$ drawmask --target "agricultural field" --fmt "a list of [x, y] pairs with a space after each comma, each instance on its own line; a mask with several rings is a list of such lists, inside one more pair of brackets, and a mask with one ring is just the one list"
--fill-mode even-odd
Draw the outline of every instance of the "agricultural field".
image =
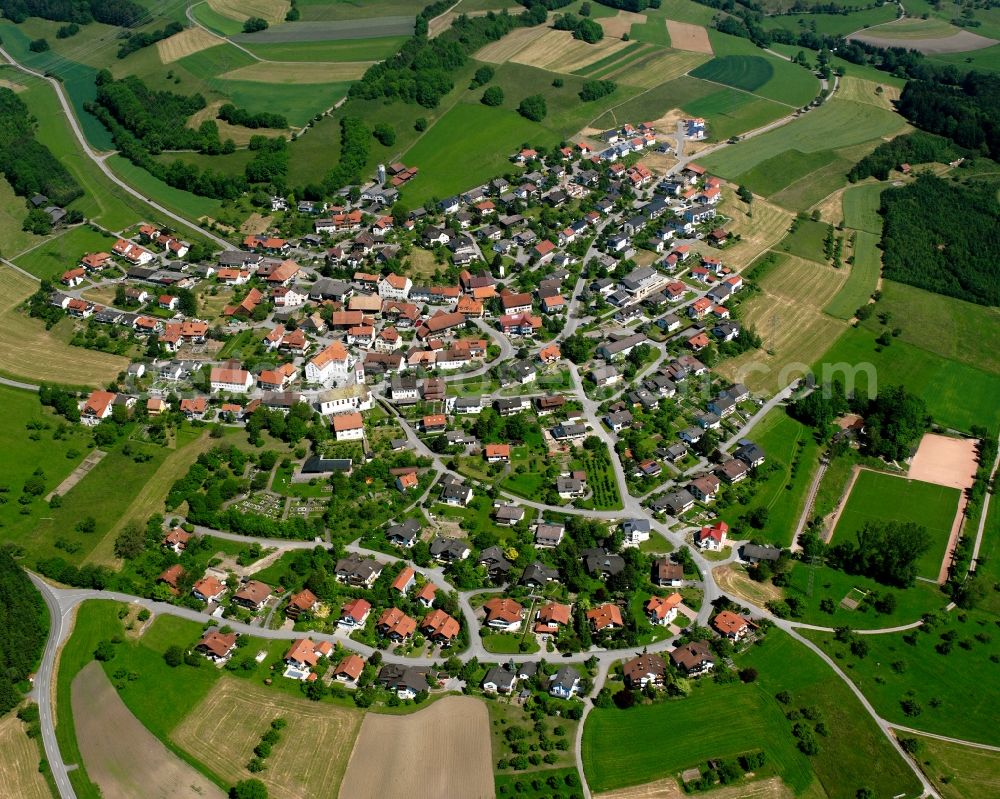
[[166, 39], [158, 41], [155, 46], [160, 60], [166, 65], [184, 57], [219, 44], [219, 38], [200, 27], [191, 27]]
[[843, 36], [859, 30], [891, 21], [896, 18], [897, 7], [887, 3], [879, 7], [865, 9], [845, 14], [787, 14], [767, 17], [764, 25], [767, 30], [785, 29], [796, 33], [814, 29], [817, 33], [833, 36]]
[[730, 36], [710, 27], [708, 34], [715, 56], [705, 67], [708, 72], [714, 73], [719, 77], [703, 76], [708, 79], [726, 82], [730, 85], [797, 108], [805, 105], [815, 98], [819, 90], [819, 82], [809, 70], [773, 55], [766, 53], [746, 39]]
[[730, 220], [728, 229], [741, 237], [739, 241], [726, 246], [721, 257], [727, 265], [742, 269], [748, 266], [769, 248], [777, 244], [784, 237], [793, 216], [787, 211], [760, 198], [755, 197], [748, 211], [744, 203], [736, 198], [735, 193], [729, 188], [723, 188], [723, 199], [726, 204], [726, 213]]
[[782, 117], [787, 113], [787, 108], [773, 101], [764, 99], [729, 88], [721, 88], [711, 94], [687, 104], [682, 108], [686, 113], [692, 116], [705, 118], [708, 124], [708, 140], [713, 142], [724, 141], [735, 135], [761, 127]]
[[[298, 0], [297, 4], [305, 21], [315, 21], [361, 19], [377, 17], [382, 14], [392, 16], [414, 16], [427, 4], [421, 0]], [[490, 3], [495, 0], [462, 0], [457, 10], [476, 10], [482, 7], [493, 7]], [[498, 7], [503, 7], [507, 3], [501, 2]]]
[[824, 309], [825, 312], [839, 319], [851, 319], [858, 308], [866, 304], [877, 287], [881, 271], [881, 251], [878, 247], [878, 234], [865, 231], [856, 231], [854, 235], [853, 262], [849, 267], [841, 267], [849, 270], [849, 276], [842, 288]]
[[880, 234], [882, 229], [882, 219], [879, 212], [881, 194], [888, 186], [883, 183], [870, 183], [850, 187], [842, 194], [843, 220], [845, 227], [874, 234]]
[[952, 64], [960, 70], [1000, 71], [1000, 43], [986, 48], [973, 51], [935, 54], [929, 57], [932, 62], [940, 64]]
[[225, 795], [221, 789], [173, 754], [142, 725], [128, 709], [98, 663], [94, 661], [82, 669], [73, 681], [72, 700], [77, 739], [91, 779], [99, 785], [103, 799], [127, 799], [140, 795], [153, 795], [174, 799], [197, 795], [212, 799], [222, 799]]
[[[837, 99], [833, 99], [817, 109], [808, 112], [800, 118], [769, 132], [716, 152], [699, 162], [708, 170], [734, 181], [741, 181], [757, 166], [793, 150], [806, 154], [838, 149], [869, 142], [901, 132], [906, 124], [898, 115], [883, 109], [874, 108], [869, 104]], [[795, 171], [788, 170], [786, 186], [805, 176], [816, 167], [814, 163], [795, 164]], [[834, 186], [826, 195], [838, 187]]]
[[979, 749], [922, 736], [915, 736], [921, 745], [914, 759], [944, 799], [963, 799], [973, 796], [983, 799], [997, 799], [1000, 795], [1000, 752]]
[[[1000, 375], [1000, 310], [994, 307], [982, 306], [892, 281], [883, 281], [881, 300], [875, 307], [878, 314], [890, 313], [889, 326], [901, 328], [899, 340], [927, 350], [948, 359]], [[864, 327], [872, 331], [884, 330], [877, 315], [863, 323]]]
[[[274, 691], [246, 681], [223, 677], [174, 730], [171, 736], [172, 741], [230, 784], [253, 776], [244, 766], [253, 756], [253, 750], [272, 720], [283, 717], [287, 724], [267, 761], [267, 769], [257, 777], [264, 781], [272, 795], [297, 799], [304, 799], [325, 794], [336, 795], [362, 722], [363, 712], [318, 703]], [[302, 746], [301, 741], [310, 740], [310, 746]], [[327, 754], [317, 758], [318, 752]]]
[[[762, 470], [766, 476], [757, 485], [747, 505], [735, 504], [719, 512], [719, 516], [736, 530], [738, 538], [761, 537], [781, 547], [790, 546], [818, 460], [819, 449], [809, 429], [793, 419], [781, 408], [775, 408], [754, 429], [752, 438], [768, 453], [768, 464]], [[760, 507], [768, 508], [768, 520], [764, 530], [756, 531], [741, 522], [748, 512]]]
[[[402, 156], [406, 164], [420, 167], [421, 174], [404, 192], [406, 202], [415, 206], [423, 203], [430, 197], [442, 197], [509, 170], [510, 156], [526, 142], [547, 147], [560, 142], [587, 125], [592, 117], [600, 113], [601, 104], [580, 103], [578, 93], [584, 81], [581, 77], [567, 75], [561, 88], [552, 87], [552, 72], [509, 62], [498, 68], [491, 84], [502, 88], [505, 98], [504, 106], [490, 108], [479, 103], [483, 89], [469, 90], [463, 85], [457, 102], [438, 119]], [[526, 119], [514, 110], [522, 97], [538, 92], [546, 97], [548, 113], [540, 124]], [[625, 100], [640, 90], [620, 85], [615, 93], [601, 101], [605, 106]], [[489, 137], [466, 136], [468, 130], [489, 130]], [[373, 144], [373, 152], [383, 149]]]
[[809, 365], [822, 356], [844, 325], [824, 314], [823, 309], [840, 289], [847, 277], [846, 271], [776, 252], [777, 263], [758, 281], [762, 292], [745, 302], [743, 318], [763, 339], [763, 347], [723, 362], [717, 370], [729, 379], [744, 383], [753, 391], [776, 392], [809, 370]]
[[940, 18], [923, 18], [906, 17], [852, 34], [846, 38], [884, 47], [904, 47], [930, 55], [944, 53], [961, 53], [983, 49], [997, 44], [997, 40], [959, 28]]
[[[538, 68], [567, 73], [573, 73], [625, 48], [627, 44], [619, 40], [605, 38], [596, 44], [592, 45], [573, 38], [570, 32], [542, 28], [542, 34], [531, 38], [525, 37], [527, 44], [500, 61], [480, 55], [483, 51], [476, 54], [477, 60], [491, 61], [498, 64], [508, 61]], [[517, 29], [499, 41], [488, 46], [503, 51], [499, 46], [516, 33]]]
[[395, 54], [406, 40], [404, 36], [384, 36], [356, 40], [350, 39], [309, 42], [277, 43], [248, 43], [244, 45], [248, 50], [261, 58], [271, 61], [344, 62], [366, 62], [383, 60]]
[[795, 224], [795, 229], [778, 245], [777, 249], [801, 258], [819, 263], [826, 263], [827, 259], [824, 253], [824, 241], [828, 233], [829, 228], [827, 224], [810, 220], [798, 220]]
[[[591, 788], [597, 792], [649, 782], [703, 763], [710, 758], [729, 758], [758, 747], [766, 751], [767, 763], [759, 777], [777, 774], [794, 794], [825, 795], [833, 799], [852, 799], [860, 785], [869, 785], [881, 795], [919, 795], [919, 783], [841, 680], [834, 679], [823, 662], [780, 631], [772, 630], [764, 643], [738, 658], [738, 665], [756, 668], [759, 674], [758, 682], [748, 685], [737, 682], [721, 685], [706, 679], [696, 683], [690, 696], [658, 705], [639, 705], [628, 710], [595, 709], [587, 719], [583, 741], [584, 768]], [[820, 739], [819, 754], [809, 759], [796, 749], [784, 708], [773, 696], [783, 690], [791, 693], [791, 707], [816, 706], [830, 734]], [[667, 740], [696, 728], [700, 734], [684, 737], [685, 746], [636, 747], [634, 740]], [[870, 762], [880, 762], [878, 773], [871, 773]], [[786, 668], [794, 660], [796, 670]]]
[[961, 431], [969, 431], [973, 425], [984, 425], [995, 431], [1000, 429], [1000, 408], [994, 399], [1000, 395], [1000, 375], [944, 357], [931, 351], [897, 339], [887, 348], [878, 347], [873, 332], [864, 328], [847, 328], [814, 366], [813, 370], [819, 376], [823, 375], [824, 364], [828, 365], [827, 371], [833, 370], [832, 376], [843, 375], [843, 365], [868, 365], [853, 374], [857, 388], [871, 392], [876, 388], [869, 385], [869, 374], [874, 372], [880, 385], [902, 385], [923, 398], [936, 423]]
[[946, 551], [961, 492], [956, 489], [862, 469], [856, 480], [831, 538], [834, 543], [854, 540], [855, 535], [868, 521], [893, 521], [916, 524], [925, 527], [930, 537], [930, 546], [917, 563], [917, 575], [936, 581]]
[[668, 19], [666, 25], [671, 43], [676, 49], [689, 50], [709, 54], [713, 52], [712, 46], [706, 29], [702, 26]]
[[15, 265], [41, 279], [46, 279], [56, 282], [65, 271], [74, 267], [83, 253], [100, 251], [109, 252], [116, 240], [98, 230], [92, 229], [86, 226], [78, 226], [53, 236], [38, 246], [13, 258]]
[[259, 62], [220, 75], [221, 80], [289, 84], [325, 84], [358, 80], [362, 76], [371, 62], [335, 62], [325, 63], [303, 62]]
[[893, 101], [898, 99], [901, 93], [898, 87], [878, 81], [845, 75], [839, 82], [836, 96], [841, 99], [870, 104], [886, 110], [894, 111]]
[[241, 23], [251, 17], [260, 17], [273, 24], [282, 22], [290, 6], [288, 0], [207, 0], [207, 4], [217, 13]]
[[[17, 196], [8, 182], [0, 176], [0, 240], [4, 245], [0, 252], [8, 258], [45, 241], [44, 237], [27, 232], [22, 229], [27, 210], [24, 203], [24, 198]], [[6, 74], [0, 70], [0, 75]]]
[[407, 716], [366, 715], [339, 794], [342, 799], [366, 799], [373, 796], [406, 796], [412, 799], [436, 799], [443, 796], [493, 796], [493, 772], [490, 746], [489, 717], [485, 703], [470, 697], [446, 697], [415, 713]]
[[51, 330], [46, 330], [43, 321], [30, 318], [15, 307], [38, 290], [38, 283], [0, 263], [0, 374], [37, 382], [46, 381], [75, 385], [100, 386], [115, 378], [127, 365], [127, 358], [70, 346], [68, 322], [64, 321]]
[[0, 723], [0, 750], [4, 753], [0, 766], [0, 795], [22, 799], [50, 799], [51, 793], [45, 778], [39, 771], [39, 746], [25, 733], [25, 726], [11, 711]]
[[[991, 658], [997, 648], [990, 642], [996, 633], [995, 617], [978, 611], [963, 612], [955, 609], [937, 614], [936, 620], [913, 631], [865, 636], [868, 653], [860, 659], [830, 633], [808, 632], [807, 636], [842, 662], [846, 672], [883, 717], [890, 721], [929, 732], [997, 746], [1000, 742], [995, 715], [996, 704], [1000, 699], [1000, 682], [993, 678], [997, 667]], [[901, 704], [907, 698], [916, 703], [908, 715]], [[953, 691], [955, 684], [976, 686], [972, 691]]]
[[360, 41], [370, 38], [399, 37], [407, 37], [413, 34], [414, 17], [410, 16], [380, 16], [366, 19], [339, 21], [303, 21], [283, 23], [254, 33], [240, 33], [229, 37], [232, 41], [240, 44], [260, 43], [323, 42], [337, 40], [353, 40]]

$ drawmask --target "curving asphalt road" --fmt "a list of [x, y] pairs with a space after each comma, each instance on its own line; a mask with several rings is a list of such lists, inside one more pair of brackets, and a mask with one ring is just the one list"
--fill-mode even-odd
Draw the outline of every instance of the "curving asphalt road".
[[0, 55], [13, 67], [25, 73], [46, 81], [55, 89], [64, 113], [83, 152], [93, 161], [109, 180], [131, 195], [144, 202], [164, 216], [197, 232], [209, 239], [226, 251], [235, 248], [226, 240], [169, 210], [141, 193], [120, 179], [107, 165], [102, 157], [96, 154], [83, 134], [74, 111], [60, 82], [39, 72], [20, 64], [1, 46]]

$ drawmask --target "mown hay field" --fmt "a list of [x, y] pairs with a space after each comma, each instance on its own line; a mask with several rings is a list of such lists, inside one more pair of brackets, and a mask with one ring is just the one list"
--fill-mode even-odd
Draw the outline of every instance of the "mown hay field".
[[673, 48], [708, 54], [713, 54], [713, 49], [706, 30], [703, 26], [667, 19], [666, 25]]
[[3, 757], [0, 761], [0, 796], [22, 799], [50, 799], [51, 795], [45, 780], [39, 770], [39, 751], [34, 741], [26, 736], [23, 723], [14, 715], [10, 714], [0, 722], [0, 749], [3, 753]]
[[318, 84], [356, 80], [361, 77], [372, 62], [311, 63], [307, 62], [258, 62], [224, 74], [219, 78], [227, 80], [251, 81], [263, 83], [298, 84]]
[[126, 358], [71, 346], [54, 332], [46, 330], [42, 322], [18, 311], [15, 307], [37, 290], [39, 284], [4, 265], [0, 265], [0, 373], [21, 378], [33, 382], [47, 381], [73, 385], [104, 386], [129, 364]]
[[593, 45], [573, 38], [571, 33], [567, 31], [547, 30], [542, 36], [529, 41], [526, 46], [519, 50], [508, 59], [513, 62], [559, 72], [569, 73], [581, 69], [626, 47], [628, 43], [617, 39], [605, 38]]
[[[255, 776], [266, 784], [271, 795], [291, 799], [309, 799], [320, 796], [336, 796], [362, 720], [361, 711], [317, 703], [260, 686], [250, 681], [223, 678], [171, 734], [173, 741], [207, 766], [216, 774], [231, 782]], [[288, 722], [266, 762], [268, 768], [256, 775], [251, 775], [244, 766], [253, 756], [253, 750], [273, 720], [280, 717]]]
[[[830, 344], [845, 327], [844, 323], [824, 314], [823, 309], [837, 293], [847, 278], [846, 271], [785, 254], [776, 254], [777, 262], [758, 282], [762, 292], [745, 302], [743, 318], [763, 338], [763, 346], [721, 364], [717, 370], [727, 378], [744, 383], [753, 391], [775, 392], [802, 374], [805, 368], [823, 356]], [[794, 374], [789, 370], [798, 365], [802, 367]]]
[[187, 29], [166, 39], [156, 42], [156, 48], [161, 61], [165, 64], [172, 63], [184, 57], [220, 44], [220, 39], [203, 28], [195, 26]]

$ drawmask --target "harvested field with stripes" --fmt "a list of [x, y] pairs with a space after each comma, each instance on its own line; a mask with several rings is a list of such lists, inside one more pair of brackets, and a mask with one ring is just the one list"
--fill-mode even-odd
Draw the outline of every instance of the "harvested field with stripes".
[[491, 43], [481, 48], [472, 55], [477, 60], [497, 64], [505, 63], [537, 39], [550, 31], [543, 26], [537, 26], [515, 29], [499, 40]]
[[606, 37], [620, 39], [625, 34], [630, 33], [633, 24], [645, 24], [647, 20], [646, 15], [622, 10], [619, 10], [616, 16], [604, 18], [596, 20], [602, 27]]
[[220, 79], [251, 81], [263, 83], [313, 84], [319, 84], [354, 80], [359, 79], [372, 62], [258, 62], [223, 74]]
[[166, 39], [156, 42], [156, 48], [161, 61], [165, 64], [172, 63], [184, 57], [220, 44], [222, 40], [200, 27], [195, 26], [187, 29]]
[[619, 83], [648, 89], [679, 77], [705, 62], [708, 58], [703, 54], [655, 47], [652, 52], [641, 54], [639, 58], [617, 66], [609, 72], [602, 72], [599, 77], [612, 79]]
[[571, 33], [567, 31], [548, 30], [540, 37], [533, 40], [508, 59], [512, 62], [558, 72], [570, 73], [583, 68], [626, 47], [628, 43], [606, 38], [594, 46], [573, 38]]

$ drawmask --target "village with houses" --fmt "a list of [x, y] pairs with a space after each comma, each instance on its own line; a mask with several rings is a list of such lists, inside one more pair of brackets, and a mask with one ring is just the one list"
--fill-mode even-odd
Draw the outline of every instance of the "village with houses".
[[[765, 249], [740, 247], [754, 226], [744, 198], [689, 157], [666, 169], [648, 167], [643, 159], [706, 138], [704, 119], [682, 119], [675, 134], [639, 120], [545, 152], [525, 147], [509, 154], [507, 174], [420, 208], [400, 212], [399, 188], [418, 173], [400, 162], [379, 168], [375, 181], [341, 192], [337, 205], [271, 197], [273, 227], [207, 257], [186, 258], [192, 247], [163, 223], [143, 222], [102, 252], [80, 252], [57, 281], [45, 282], [22, 311], [53, 324], [71, 320], [74, 345], [127, 355], [129, 366], [100, 390], [42, 386], [41, 401], [109, 447], [130, 429], [165, 440], [182, 428], [208, 432], [209, 445], [173, 479], [163, 514], [150, 507], [146, 550], [113, 586], [163, 613], [200, 621], [201, 633], [181, 642], [185, 655], [225, 674], [260, 674], [264, 685], [349, 707], [415, 710], [459, 693], [478, 697], [540, 724], [541, 743], [528, 747], [510, 736], [494, 746], [493, 770], [517, 774], [558, 766], [582, 776], [588, 714], [682, 701], [703, 683], [755, 682], [754, 648], [793, 630], [774, 575], [786, 576], [803, 547], [775, 545], [789, 530], [769, 534], [767, 508], [752, 503], [761, 487], [785, 480], [786, 461], [775, 464], [757, 425], [812, 387], [795, 380], [778, 394], [757, 393], [716, 368], [722, 361], [762, 347], [758, 334], [741, 320], [743, 302], [760, 291], [747, 267]], [[759, 772], [770, 746], [747, 741], [736, 758], [694, 756], [677, 779], [686, 791], [703, 791]], [[291, 214], [312, 216], [312, 232], [290, 236], [279, 220]], [[855, 415], [840, 427], [848, 447], [860, 435], [864, 421]], [[592, 796], [586, 782], [565, 796]], [[813, 498], [795, 521], [802, 533]]]

